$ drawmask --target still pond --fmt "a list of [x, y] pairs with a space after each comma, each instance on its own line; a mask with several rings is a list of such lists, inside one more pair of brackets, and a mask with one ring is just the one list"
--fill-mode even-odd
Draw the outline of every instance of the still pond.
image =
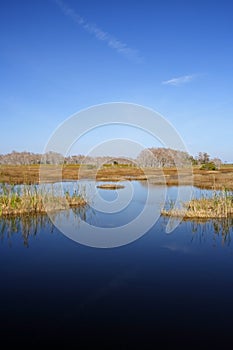
[[[146, 205], [148, 187], [143, 182], [121, 183], [125, 187], [118, 190], [97, 189], [97, 196], [93, 195], [93, 183], [87, 182], [82, 183], [88, 196], [92, 196], [89, 208], [73, 209], [54, 215], [53, 221], [46, 215], [29, 216], [0, 219], [0, 311], [0, 333], [2, 341], [21, 343], [34, 346], [40, 343], [68, 345], [75, 342], [77, 349], [81, 341], [104, 344], [111, 348], [127, 349], [136, 344], [142, 344], [142, 348], [148, 348], [158, 341], [163, 341], [164, 345], [179, 341], [188, 344], [208, 343], [213, 340], [223, 343], [231, 338], [233, 322], [233, 251], [232, 234], [233, 220], [182, 221], [170, 234], [166, 231], [169, 218], [158, 216], [153, 225], [142, 235], [130, 243], [104, 249], [79, 243], [79, 230], [85, 230], [82, 226], [84, 222], [98, 228], [108, 229], [125, 227], [129, 222], [138, 217]], [[177, 187], [167, 188], [165, 192], [162, 187], [150, 185], [150, 190], [155, 202], [147, 203], [158, 211], [165, 196], [167, 201], [176, 199]], [[118, 199], [124, 203], [127, 192], [134, 190], [128, 203], [119, 212], [116, 204]], [[69, 233], [73, 229], [77, 241], [70, 239], [58, 229], [59, 225], [64, 228], [69, 226]], [[205, 191], [193, 188], [194, 196], [208, 195], [211, 191]], [[100, 198], [104, 199], [102, 211], [97, 205]], [[66, 189], [72, 188], [72, 183], [65, 183]], [[112, 209], [106, 214], [106, 208]]]

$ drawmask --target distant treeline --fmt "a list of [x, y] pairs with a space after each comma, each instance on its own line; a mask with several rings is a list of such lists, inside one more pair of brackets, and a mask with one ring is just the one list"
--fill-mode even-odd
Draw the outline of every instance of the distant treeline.
[[19, 152], [13, 151], [13, 152], [3, 155], [0, 154], [0, 164], [13, 165], [23, 165], [46, 164], [86, 164], [95, 166], [99, 166], [103, 164], [117, 164], [134, 165], [135, 161], [132, 159], [121, 157], [112, 157], [108, 156], [98, 157], [93, 157], [82, 155], [74, 155], [65, 157], [61, 154], [52, 151], [44, 154], [40, 154], [28, 152]]
[[127, 165], [131, 166], [154, 167], [182, 167], [190, 165], [200, 165], [204, 167], [217, 168], [221, 166], [221, 160], [217, 158], [211, 159], [209, 155], [205, 152], [201, 152], [195, 158], [186, 152], [167, 148], [149, 148], [142, 150], [136, 159], [132, 159], [124, 157], [113, 157], [107, 156], [97, 157], [93, 157], [82, 155], [74, 155], [65, 157], [57, 152], [50, 152], [43, 154], [39, 154], [28, 152], [18, 152], [14, 151], [4, 155], [0, 155], [0, 164], [11, 165], [22, 165], [45, 164], [84, 164], [98, 167], [102, 165]]
[[160, 167], [158, 168], [167, 167], [183, 167], [191, 165], [200, 165], [204, 169], [211, 170], [215, 170], [219, 168], [222, 162], [219, 158], [215, 158], [211, 159], [209, 155], [205, 152], [199, 152], [198, 156], [194, 157], [186, 152], [167, 148], [149, 148], [142, 151], [137, 158], [137, 163], [144, 167]]

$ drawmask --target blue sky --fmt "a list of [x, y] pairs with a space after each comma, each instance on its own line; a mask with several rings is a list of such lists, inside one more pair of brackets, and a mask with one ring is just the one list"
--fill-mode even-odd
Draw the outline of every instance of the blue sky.
[[[232, 138], [233, 122], [233, 5], [231, 1], [148, 1], [138, 1], [119, 0], [115, 2], [82, 0], [24, 0], [18, 1], [2, 0], [0, 14], [0, 108], [1, 132], [0, 153], [4, 154], [13, 150], [22, 151], [42, 152], [50, 136], [58, 125], [71, 115], [93, 105], [116, 101], [136, 103], [156, 110], [172, 123], [183, 139], [189, 152], [194, 156], [200, 151], [206, 151], [213, 157], [219, 157], [224, 161], [233, 162]], [[120, 136], [123, 131], [108, 128], [108, 138]], [[79, 153], [85, 152], [88, 142], [88, 137], [77, 147]], [[89, 136], [91, 143], [99, 142], [99, 137], [96, 132]], [[149, 136], [145, 143], [151, 147], [155, 145]], [[128, 130], [133, 134], [135, 130]]]

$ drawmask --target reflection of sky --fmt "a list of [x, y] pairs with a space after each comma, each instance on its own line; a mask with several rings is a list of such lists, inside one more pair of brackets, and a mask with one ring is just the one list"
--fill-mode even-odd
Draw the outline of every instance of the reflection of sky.
[[[80, 190], [85, 192], [89, 203], [88, 207], [84, 208], [76, 208], [66, 211], [61, 211], [54, 214], [50, 213], [50, 217], [63, 231], [67, 230], [75, 235], [79, 235], [81, 231], [86, 232], [85, 223], [88, 223], [95, 228], [109, 228], [108, 234], [110, 237], [112, 228], [119, 229], [118, 233], [120, 237], [121, 227], [130, 223], [139, 217], [143, 211], [147, 200], [146, 208], [148, 209], [147, 216], [142, 216], [135, 226], [130, 226], [126, 232], [126, 236], [133, 237], [135, 229], [145, 233], [150, 231], [150, 227], [155, 225], [165, 201], [165, 196], [167, 202], [176, 200], [178, 192], [177, 186], [167, 187], [151, 185], [147, 186], [147, 182], [131, 181], [122, 181], [119, 183], [125, 186], [123, 189], [113, 190], [98, 189], [97, 185], [103, 183], [85, 180], [80, 181], [66, 182], [61, 185], [60, 183], [53, 184], [55, 193], [60, 189], [64, 194], [67, 190], [72, 194], [75, 189], [78, 193]], [[163, 246], [172, 251], [183, 251], [188, 252], [190, 247], [186, 247], [191, 242], [195, 245], [205, 241], [209, 242], [211, 237], [215, 237], [214, 241], [210, 243], [214, 246], [221, 244], [225, 245], [229, 243], [231, 227], [231, 222], [225, 222], [222, 224], [216, 221], [194, 224], [196, 223], [187, 221], [180, 224], [171, 236], [175, 237], [175, 241], [172, 239], [165, 243]], [[197, 198], [202, 195], [208, 196], [213, 192], [210, 190], [203, 190], [193, 187], [193, 197]], [[168, 218], [161, 218], [159, 221], [163, 228], [168, 222]], [[178, 189], [184, 191], [189, 191], [191, 187], [183, 186]], [[35, 224], [32, 221], [32, 232]], [[151, 192], [148, 198], [148, 188]], [[21, 230], [18, 220], [18, 230]], [[50, 188], [49, 184], [43, 186]], [[178, 237], [176, 231], [180, 232]], [[28, 228], [31, 225], [29, 221]], [[148, 222], [150, 222], [149, 226], [147, 227]]]
[[[70, 214], [69, 220], [64, 220], [55, 218], [54, 223], [62, 232], [70, 238], [79, 242], [92, 246], [110, 247], [124, 245], [139, 238], [149, 230], [159, 218], [164, 201], [166, 188], [161, 186], [157, 189], [154, 187], [143, 187], [140, 182], [134, 181], [123, 181], [124, 189], [112, 190], [96, 189], [96, 182], [90, 182], [92, 199], [90, 207], [86, 212], [86, 221], [80, 223], [80, 218], [74, 213]], [[113, 197], [118, 193], [117, 198]]]
[[[105, 226], [107, 216], [118, 225], [122, 225], [133, 219], [135, 217], [141, 212], [144, 207], [148, 194], [148, 190], [147, 186], [143, 187], [139, 181], [122, 181], [118, 182], [125, 187], [117, 190], [109, 190], [97, 188], [98, 185], [106, 183], [104, 182], [98, 182], [86, 180], [82, 180], [77, 182], [67, 182], [63, 184], [64, 192], [70, 190], [73, 194], [73, 188], [76, 187], [85, 192], [88, 202], [95, 213], [95, 217], [103, 216], [102, 221]], [[153, 194], [150, 199], [150, 205], [156, 205], [160, 207], [163, 201], [161, 197], [165, 189], [160, 186], [159, 189], [152, 188]]]
[[[131, 330], [135, 340], [135, 329], [140, 331], [140, 336], [151, 329], [153, 338], [159, 334], [172, 333], [172, 342], [179, 333], [183, 339], [184, 333], [196, 338], [197, 334], [206, 335], [212, 340], [214, 330], [219, 334], [227, 332], [231, 338], [233, 281], [232, 268], [232, 246], [221, 244], [221, 235], [214, 235], [212, 227], [207, 224], [199, 225], [196, 232], [192, 232], [192, 225], [188, 222], [181, 223], [171, 235], [165, 235], [166, 218], [160, 218], [147, 234], [131, 244], [115, 249], [95, 249], [73, 242], [63, 235], [55, 228], [51, 231], [51, 222], [37, 220], [37, 231], [32, 230], [28, 240], [28, 249], [23, 244], [22, 227], [9, 239], [10, 221], [0, 219], [0, 229], [4, 225], [5, 233], [1, 236], [0, 253], [0, 262], [1, 284], [0, 292], [1, 308], [0, 318], [2, 335], [14, 331], [14, 338], [29, 340], [35, 335], [41, 340], [41, 334], [47, 336], [44, 341], [48, 341], [48, 333], [53, 335], [53, 343], [60, 333], [64, 336], [64, 344], [73, 334], [72, 341], [77, 341], [77, 328], [80, 336], [84, 334], [100, 334], [104, 336], [112, 329], [119, 331], [121, 324]], [[68, 223], [72, 211], [56, 214]], [[207, 229], [203, 234], [203, 227]]]
[[[187, 192], [188, 194], [190, 190], [190, 186], [168, 186], [167, 189], [167, 202], [172, 201], [174, 201], [177, 197], [178, 191], [181, 190], [182, 190], [183, 196], [185, 197]], [[211, 197], [214, 192], [214, 191], [209, 189], [201, 189], [197, 187], [193, 186], [191, 187], [192, 193], [192, 198], [195, 199], [206, 197]], [[220, 191], [215, 191], [215, 192], [219, 192]]]
[[[169, 218], [162, 217], [150, 228], [144, 236], [130, 244], [114, 249], [94, 249], [68, 239], [53, 225], [47, 216], [38, 216], [36, 220], [28, 217], [20, 219], [0, 219], [0, 269], [1, 277], [0, 300], [2, 300], [0, 317], [2, 328], [9, 319], [16, 324], [17, 330], [29, 320], [35, 320], [34, 315], [43, 312], [43, 321], [39, 326], [50, 330], [54, 328], [57, 337], [57, 326], [50, 322], [56, 316], [62, 326], [61, 332], [75, 324], [74, 333], [84, 325], [84, 315], [88, 316], [88, 328], [93, 319], [95, 331], [102, 327], [103, 318], [107, 320], [105, 330], [114, 319], [117, 331], [119, 324], [126, 322], [132, 327], [140, 325], [143, 317], [143, 327], [151, 327], [151, 319], [159, 325], [163, 316], [165, 324], [164, 329], [168, 330], [167, 315], [177, 335], [183, 325], [183, 320], [188, 320], [187, 331], [191, 328], [196, 330], [202, 314], [202, 321], [211, 326], [211, 332], [221, 314], [221, 323], [216, 326], [219, 332], [220, 326], [226, 329], [226, 322], [231, 328], [233, 283], [232, 267], [233, 247], [231, 241], [233, 221], [228, 222], [229, 233], [223, 232], [223, 223], [216, 231], [217, 223], [211, 220], [201, 224], [189, 221], [183, 222], [169, 235], [164, 232]], [[119, 225], [139, 212], [145, 200], [147, 187], [135, 182], [136, 192], [131, 203], [117, 216], [90, 210], [79, 211], [75, 209], [54, 213], [54, 220], [60, 221], [70, 229], [72, 224], [74, 232], [78, 235], [85, 219], [95, 225]], [[150, 203], [151, 209], [159, 203], [161, 187], [153, 186], [154, 199]], [[103, 193], [106, 200], [114, 199], [116, 193], [107, 190]], [[176, 195], [176, 187], [168, 187], [168, 194], [172, 196]], [[181, 317], [181, 322], [177, 326], [177, 318]], [[71, 189], [74, 183], [66, 183]], [[61, 318], [61, 312], [69, 317]], [[193, 317], [197, 312], [197, 322]], [[203, 331], [203, 322], [200, 327]]]

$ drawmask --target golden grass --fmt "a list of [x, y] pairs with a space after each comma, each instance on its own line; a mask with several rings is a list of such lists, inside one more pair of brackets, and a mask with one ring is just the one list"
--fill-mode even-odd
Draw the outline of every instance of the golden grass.
[[106, 184], [98, 185], [97, 188], [104, 189], [114, 190], [117, 189], [123, 189], [125, 186], [117, 184], [112, 183], [110, 184]]
[[216, 192], [209, 198], [203, 197], [199, 199], [193, 199], [188, 203], [184, 203], [182, 209], [176, 209], [171, 206], [168, 210], [163, 209], [161, 213], [166, 216], [178, 217], [198, 219], [202, 219], [207, 218], [205, 219], [222, 218], [228, 218], [233, 216], [233, 192], [224, 190], [218, 193]]
[[[179, 180], [178, 177], [178, 172], [176, 168], [166, 168], [162, 169], [150, 168], [142, 168], [129, 166], [127, 167], [121, 167], [111, 166], [98, 169], [94, 167], [82, 166], [69, 164], [65, 164], [62, 168], [61, 180], [76, 180], [85, 178], [100, 181], [145, 180], [149, 179], [155, 184], [164, 184], [164, 177], [166, 185], [189, 185], [192, 179], [190, 172], [190, 169], [179, 169]], [[233, 166], [227, 166], [223, 165], [218, 171], [211, 171], [201, 170], [197, 167], [193, 167], [193, 185], [201, 188], [220, 189], [224, 186], [229, 189], [233, 189]], [[39, 183], [39, 177], [40, 165], [0, 165], [0, 182], [3, 182], [13, 184], [35, 184]], [[55, 165], [43, 165], [43, 178], [46, 178], [46, 182], [57, 182], [57, 171], [58, 167]]]
[[35, 186], [24, 185], [21, 190], [18, 186], [6, 185], [2, 184], [0, 188], [0, 216], [17, 215], [39, 213], [45, 213], [53, 211], [68, 209], [70, 207], [76, 207], [83, 206], [87, 204], [86, 200], [80, 195], [75, 193], [71, 196], [68, 192], [63, 196], [57, 194], [53, 187], [47, 188], [38, 188]]

